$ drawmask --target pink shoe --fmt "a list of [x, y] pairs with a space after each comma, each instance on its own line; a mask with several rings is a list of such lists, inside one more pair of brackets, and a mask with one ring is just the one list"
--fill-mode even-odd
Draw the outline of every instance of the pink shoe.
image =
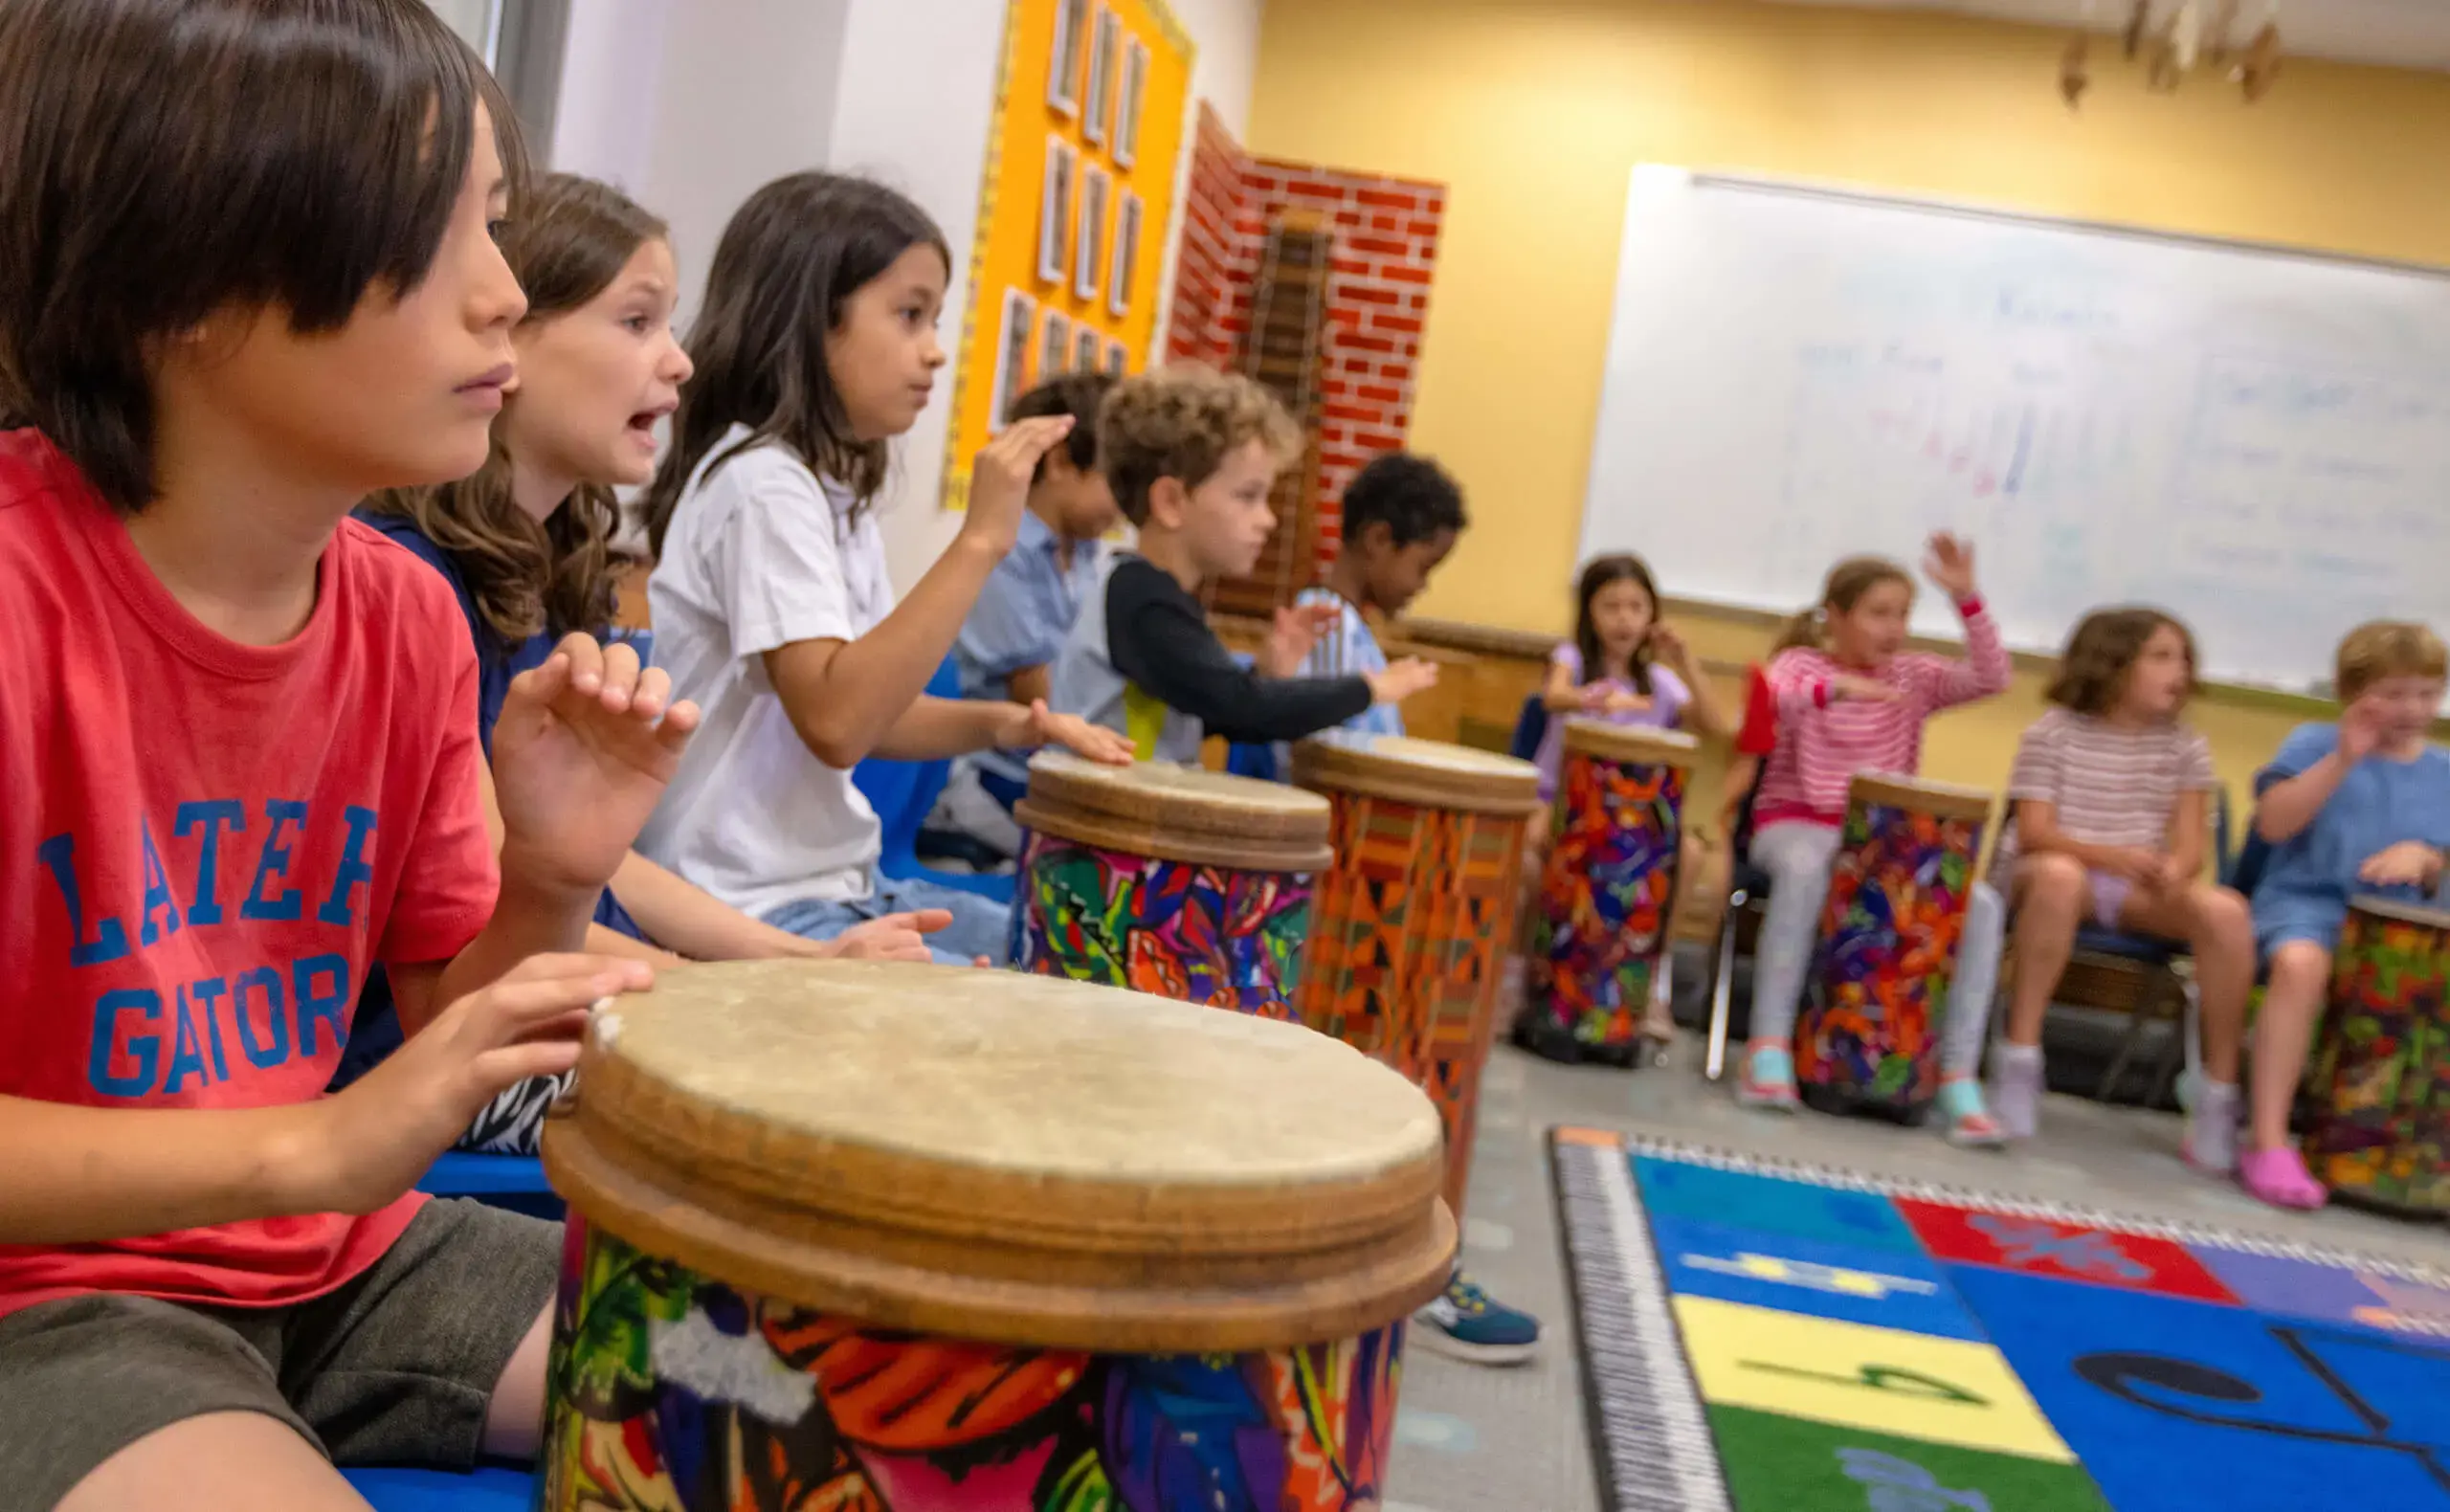
[[2256, 1149], [2241, 1153], [2238, 1159], [2238, 1175], [2245, 1190], [2260, 1200], [2276, 1207], [2304, 1211], [2317, 1210], [2328, 1204], [2328, 1190], [2313, 1178], [2297, 1150], [2284, 1145], [2275, 1149]]

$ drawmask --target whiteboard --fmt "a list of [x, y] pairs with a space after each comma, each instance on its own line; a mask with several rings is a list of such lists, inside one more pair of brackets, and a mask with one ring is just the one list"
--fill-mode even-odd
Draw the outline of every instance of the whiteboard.
[[[2086, 609], [2140, 601], [2171, 609], [2194, 629], [2207, 678], [2308, 692], [2327, 686], [2337, 638], [2371, 617], [2434, 619], [2450, 594], [2450, 276], [1641, 166], [1635, 168], [1581, 539], [1582, 552], [1640, 551], [1669, 595], [1793, 612], [1813, 603], [1831, 564], [1868, 551], [1917, 563], [1927, 533], [1950, 528], [1975, 540], [1985, 592], [2011, 646], [2055, 653]], [[1949, 634], [1953, 618], [1936, 592], [1918, 603], [1917, 630]]]

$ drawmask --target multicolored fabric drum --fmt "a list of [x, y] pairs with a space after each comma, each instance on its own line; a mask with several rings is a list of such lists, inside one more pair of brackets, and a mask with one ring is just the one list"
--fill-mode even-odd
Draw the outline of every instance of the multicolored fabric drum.
[[1819, 941], [1794, 1030], [1794, 1057], [1799, 1089], [1814, 1105], [1917, 1117], [1938, 1094], [1939, 1036], [1992, 798], [1985, 790], [1890, 776], [1856, 776], [1850, 787], [1848, 811], [1821, 920]]
[[1281, 786], [1159, 764], [1107, 768], [1058, 753], [1034, 759], [1030, 792], [1015, 812], [1029, 832], [1018, 868], [1012, 957], [1019, 970], [1107, 985], [1281, 1019], [1290, 1018], [1309, 923], [1314, 875], [1330, 860], [1328, 807], [1317, 796]]
[[1573, 720], [1565, 727], [1548, 854], [1540, 883], [1538, 929], [1530, 961], [1531, 997], [1516, 1034], [1526, 1047], [1554, 1058], [1635, 1065], [1642, 1014], [1669, 949], [1683, 830], [1682, 804], [1699, 743], [1680, 732]]
[[1428, 1092], [1446, 1123], [1448, 1159], [1447, 1201], [1459, 1214], [1468, 1179], [1479, 1086], [1493, 1030], [1497, 996], [1518, 901], [1525, 819], [1539, 808], [1536, 766], [1508, 757], [1400, 736], [1336, 731], [1295, 747], [1294, 781], [1328, 796], [1335, 861], [1320, 878], [1309, 956], [1298, 1000], [1300, 1020], [1390, 1064]]
[[1440, 1123], [1423, 1095], [1387, 1069], [1310, 1031], [1059, 980], [918, 966], [829, 962], [680, 968], [599, 1014], [583, 1055], [579, 1096], [548, 1124], [543, 1158], [572, 1210], [554, 1330], [537, 1505], [548, 1512], [1369, 1512], [1384, 1499], [1406, 1316], [1444, 1283], [1456, 1243], [1454, 1219], [1438, 1200]]
[[2343, 1201], [2407, 1213], [2450, 1213], [2450, 1002], [2445, 1002], [2445, 983], [2450, 983], [2450, 913], [2376, 900], [2354, 901], [2337, 947], [2330, 1003], [2309, 1079], [2316, 1104], [2303, 1145], [2311, 1170]]

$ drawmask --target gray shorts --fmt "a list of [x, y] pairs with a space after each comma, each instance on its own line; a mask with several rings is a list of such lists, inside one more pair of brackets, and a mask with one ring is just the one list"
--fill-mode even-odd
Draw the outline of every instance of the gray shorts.
[[427, 1203], [392, 1248], [368, 1270], [323, 1299], [266, 1310], [206, 1307], [121, 1295], [94, 1295], [40, 1303], [0, 1321], [0, 1504], [46, 1511], [110, 1456], [152, 1433], [193, 1416], [234, 1411], [260, 1412], [289, 1425], [337, 1463], [396, 1463], [465, 1468], [476, 1461], [492, 1391], [519, 1345], [555, 1292], [560, 1263], [560, 1226], [459, 1199]]

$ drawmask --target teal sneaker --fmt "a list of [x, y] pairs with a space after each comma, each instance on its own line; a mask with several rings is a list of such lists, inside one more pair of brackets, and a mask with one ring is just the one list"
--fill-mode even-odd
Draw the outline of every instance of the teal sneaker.
[[1521, 1365], [1533, 1357], [1542, 1330], [1537, 1319], [1494, 1301], [1459, 1268], [1450, 1278], [1446, 1290], [1414, 1315], [1414, 1341], [1432, 1350], [1469, 1363], [1492, 1366]]

